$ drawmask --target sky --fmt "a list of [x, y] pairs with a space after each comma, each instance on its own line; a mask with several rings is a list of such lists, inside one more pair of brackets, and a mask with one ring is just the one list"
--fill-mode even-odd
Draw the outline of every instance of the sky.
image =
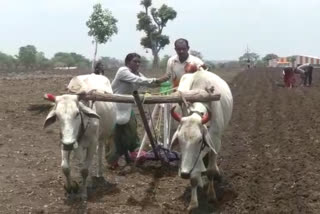
[[[160, 52], [160, 56], [166, 54], [171, 55], [175, 54], [173, 45], [174, 39], [183, 38], [189, 40], [190, 49], [200, 51], [206, 60], [236, 60], [245, 52], [248, 45], [250, 51], [258, 53], [262, 57], [269, 53], [274, 53], [280, 56], [288, 56], [298, 54], [314, 56], [320, 56], [320, 0], [195, 0], [153, 0], [153, 6], [158, 7], [165, 3], [177, 11], [177, 18], [168, 22], [163, 34], [170, 36], [170, 43]], [[144, 34], [136, 30], [137, 18], [136, 14], [143, 9], [140, 4], [140, 0], [0, 0], [0, 51], [12, 55], [17, 54], [21, 46], [34, 45], [38, 51], [44, 52], [46, 57], [50, 58], [57, 52], [75, 52], [92, 59], [94, 47], [92, 43], [92, 38], [88, 36], [88, 28], [85, 24], [92, 12], [94, 3], [101, 3], [103, 7], [109, 9], [118, 21], [117, 25], [119, 32], [106, 43], [98, 47], [98, 56], [107, 56], [122, 59], [130, 52], [136, 52], [149, 58], [153, 57], [149, 49], [148, 53], [140, 44], [140, 39]]]

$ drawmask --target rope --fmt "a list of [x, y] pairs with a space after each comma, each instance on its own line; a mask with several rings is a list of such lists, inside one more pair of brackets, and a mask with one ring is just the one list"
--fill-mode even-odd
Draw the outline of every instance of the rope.
[[145, 101], [146, 96], [147, 97], [153, 96], [152, 95], [152, 94], [148, 92], [146, 92], [143, 97], [142, 102], [143, 105]]
[[174, 87], [174, 88], [169, 89], [162, 92], [154, 93], [149, 93], [152, 95], [166, 95], [164, 94], [171, 91], [175, 91], [178, 87]]

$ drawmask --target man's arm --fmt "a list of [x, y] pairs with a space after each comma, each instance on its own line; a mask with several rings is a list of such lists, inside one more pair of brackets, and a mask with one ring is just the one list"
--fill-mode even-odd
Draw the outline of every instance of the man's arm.
[[122, 81], [126, 82], [135, 83], [141, 85], [145, 85], [147, 86], [155, 82], [156, 79], [154, 78], [147, 78], [143, 76], [141, 76], [141, 77], [132, 73], [129, 69], [125, 69], [125, 70], [120, 71], [119, 76], [119, 80]]
[[173, 76], [172, 71], [171, 67], [172, 68], [171, 64], [172, 66], [172, 61], [169, 59], [167, 63], [166, 73], [162, 76], [160, 78], [156, 79], [156, 83], [160, 83], [159, 84], [167, 81]]

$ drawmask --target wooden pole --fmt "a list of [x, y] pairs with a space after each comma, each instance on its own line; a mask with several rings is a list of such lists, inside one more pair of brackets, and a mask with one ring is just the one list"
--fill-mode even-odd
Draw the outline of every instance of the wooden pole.
[[142, 103], [139, 95], [137, 91], [135, 91], [134, 90], [133, 95], [134, 98], [139, 111], [145, 130], [149, 138], [154, 154], [156, 159], [159, 160], [159, 156], [155, 146], [154, 138], [153, 137], [149, 126], [148, 123], [147, 119], [145, 115]]
[[[152, 122], [152, 121], [156, 119], [156, 114], [160, 113], [158, 112], [161, 111], [160, 106], [160, 104], [156, 104], [154, 108], [150, 119], [148, 123], [148, 125], [149, 127], [153, 125]], [[140, 157], [141, 152], [143, 148], [144, 147], [148, 136], [146, 132], [145, 133], [143, 139], [141, 143], [141, 145], [138, 153], [137, 158]]]
[[[95, 92], [91, 93], [85, 94], [79, 94], [80, 98], [81, 99], [85, 100], [104, 101], [108, 102], [127, 103], [134, 103], [135, 101], [134, 97], [130, 95], [107, 94]], [[204, 90], [192, 90], [184, 92], [183, 91], [183, 95], [186, 101], [193, 102], [207, 102], [220, 100], [220, 94], [214, 94]], [[170, 95], [161, 95], [143, 96], [141, 102], [144, 104], [171, 103], [179, 103], [183, 102], [183, 99], [179, 93], [174, 93]]]

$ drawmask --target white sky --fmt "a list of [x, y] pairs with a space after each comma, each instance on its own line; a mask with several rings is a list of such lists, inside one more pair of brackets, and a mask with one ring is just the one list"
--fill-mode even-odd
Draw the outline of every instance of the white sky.
[[[281, 56], [300, 54], [320, 56], [320, 0], [177, 0], [153, 0], [154, 6], [158, 6], [164, 3], [174, 8], [177, 12], [177, 18], [167, 24], [164, 33], [170, 37], [171, 42], [159, 55], [174, 54], [173, 41], [181, 37], [188, 39], [191, 48], [201, 52], [206, 59], [215, 60], [236, 59], [243, 54], [248, 43], [250, 50], [255, 52], [262, 56], [268, 53], [275, 53]], [[110, 10], [118, 21], [119, 32], [106, 44], [99, 47], [98, 55], [115, 57], [122, 60], [128, 52], [136, 52], [151, 58], [150, 50], [148, 54], [140, 45], [140, 39], [143, 34], [136, 31], [137, 20], [136, 15], [142, 8], [139, 0], [8, 0], [0, 0], [0, 51], [9, 54], [17, 54], [20, 47], [30, 44], [35, 45], [38, 51], [43, 51], [47, 57], [51, 57], [57, 52], [75, 52], [91, 58], [93, 51], [92, 39], [87, 35], [88, 29], [85, 23], [92, 12], [93, 3], [99, 2], [106, 8]]]

